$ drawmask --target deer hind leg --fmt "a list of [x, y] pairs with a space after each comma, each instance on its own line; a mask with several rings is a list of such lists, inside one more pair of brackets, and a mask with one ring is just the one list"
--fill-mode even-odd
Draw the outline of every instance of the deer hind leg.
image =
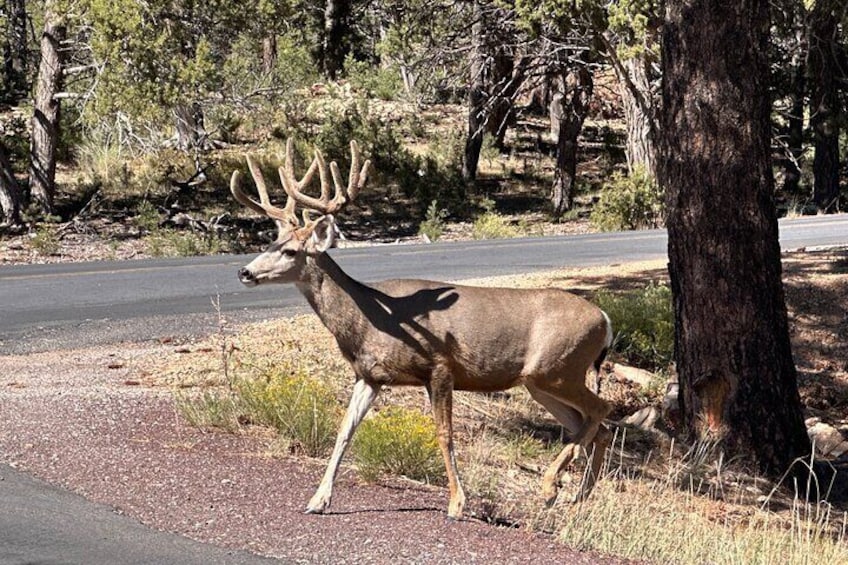
[[579, 490], [575, 497], [575, 501], [585, 499], [591, 491], [599, 475], [610, 440], [610, 434], [602, 422], [609, 411], [609, 407], [605, 401], [593, 394], [582, 385], [569, 393], [568, 399], [552, 390], [543, 390], [536, 385], [527, 384], [527, 388], [533, 398], [547, 409], [572, 435], [570, 443], [566, 444], [560, 453], [548, 468], [543, 477], [542, 492], [547, 505], [552, 505], [556, 500], [558, 492], [558, 479], [562, 469], [578, 456], [582, 447], [587, 453], [589, 464]]
[[431, 403], [436, 426], [438, 440], [444, 459], [449, 486], [450, 498], [448, 509], [448, 519], [461, 519], [466, 499], [460, 480], [454, 452], [454, 448], [452, 436], [452, 408], [453, 378], [446, 369], [436, 369], [427, 388]]
[[360, 379], [355, 383], [352, 395], [343, 421], [338, 434], [333, 452], [319, 487], [307, 505], [306, 513], [321, 514], [330, 506], [333, 486], [341, 461], [357, 427], [364, 417], [377, 395], [380, 389], [379, 385]]

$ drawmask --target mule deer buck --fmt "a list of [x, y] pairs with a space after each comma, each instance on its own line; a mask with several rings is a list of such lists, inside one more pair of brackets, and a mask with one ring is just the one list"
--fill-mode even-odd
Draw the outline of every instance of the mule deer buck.
[[[358, 144], [351, 142], [352, 163], [346, 187], [335, 161], [328, 168], [319, 150], [302, 180], [295, 179], [292, 143], [288, 141], [284, 166], [278, 169], [288, 202], [282, 209], [271, 204], [262, 173], [250, 157], [246, 158], [259, 194], [259, 202], [242, 192], [239, 171], [233, 173], [230, 189], [238, 202], [277, 221], [279, 238], [237, 274], [241, 282], [249, 286], [270, 283], [294, 283], [335, 338], [341, 352], [352, 367], [356, 378], [351, 399], [323, 479], [307, 507], [307, 513], [323, 513], [330, 505], [334, 480], [346, 449], [356, 429], [383, 385], [423, 385], [429, 394], [450, 488], [449, 518], [461, 518], [465, 497], [458, 473], [452, 437], [452, 399], [454, 390], [493, 392], [521, 385], [567, 429], [572, 438], [543, 475], [543, 494], [550, 505], [557, 497], [559, 472], [585, 448], [590, 462], [576, 498], [587, 497], [598, 476], [611, 435], [602, 422], [610, 410], [608, 404], [585, 386], [587, 370], [598, 371], [612, 340], [611, 324], [605, 313], [584, 299], [558, 289], [481, 288], [420, 280], [392, 280], [366, 285], [348, 276], [326, 251], [333, 246], [338, 233], [333, 216], [354, 200], [366, 182], [370, 161], [361, 165]], [[318, 172], [321, 185], [320, 197], [309, 196], [302, 191]], [[304, 208], [301, 222], [294, 211], [298, 204]], [[309, 210], [322, 214], [314, 220], [309, 215]], [[335, 186], [331, 199], [329, 176]]]

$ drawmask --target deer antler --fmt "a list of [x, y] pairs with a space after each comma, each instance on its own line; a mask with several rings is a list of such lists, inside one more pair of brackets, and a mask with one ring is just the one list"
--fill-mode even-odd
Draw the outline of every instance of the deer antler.
[[[316, 149], [312, 166], [302, 182], [297, 182], [294, 178], [292, 161], [293, 151], [291, 140], [288, 140], [285, 165], [280, 168], [280, 175], [283, 186], [291, 201], [295, 201], [305, 208], [325, 214], [335, 214], [356, 198], [360, 191], [365, 185], [371, 160], [366, 160], [360, 170], [360, 150], [356, 141], [350, 141], [351, 153], [351, 166], [347, 188], [343, 184], [341, 175], [336, 161], [330, 162], [330, 170], [334, 185], [334, 197], [330, 199], [330, 188], [326, 163], [320, 150]], [[321, 197], [317, 198], [304, 194], [302, 190], [308, 183], [316, 166], [318, 171], [321, 184]], [[306, 222], [306, 211], [304, 211], [304, 219]]]
[[[295, 213], [296, 201], [288, 197], [285, 208], [280, 208], [271, 204], [266, 184], [260, 168], [252, 157], [246, 155], [246, 159], [260, 198], [259, 202], [248, 196], [241, 188], [241, 174], [239, 170], [234, 171], [231, 178], [230, 189], [236, 200], [243, 205], [257, 212], [275, 220], [280, 230], [296, 228], [300, 226]], [[315, 172], [317, 165], [314, 161], [301, 182], [304, 185], [308, 184]]]

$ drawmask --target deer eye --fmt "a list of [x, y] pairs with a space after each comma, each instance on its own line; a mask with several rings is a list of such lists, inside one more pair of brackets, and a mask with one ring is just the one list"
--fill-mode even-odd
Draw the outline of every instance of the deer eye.
[[287, 257], [292, 258], [296, 256], [298, 252], [294, 249], [288, 248], [283, 250], [283, 254]]

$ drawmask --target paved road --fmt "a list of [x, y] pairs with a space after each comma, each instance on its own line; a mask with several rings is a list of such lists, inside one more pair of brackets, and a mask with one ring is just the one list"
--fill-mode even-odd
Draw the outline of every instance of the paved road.
[[[293, 286], [270, 286], [247, 289], [236, 280], [235, 271], [249, 261], [250, 256], [219, 256], [199, 258], [0, 267], [0, 354], [59, 349], [71, 344], [81, 346], [209, 333], [217, 327], [218, 319], [212, 300], [219, 300], [221, 311], [233, 322], [257, 320], [306, 310], [306, 304]], [[666, 257], [667, 238], [664, 230], [423, 245], [392, 245], [336, 250], [332, 254], [351, 275], [366, 281], [403, 277], [448, 280], [546, 270], [569, 266], [591, 266]], [[781, 220], [781, 244], [783, 249], [848, 244], [848, 214]]]
[[44, 564], [140, 565], [157, 564], [205, 565], [211, 564], [253, 565], [276, 563], [276, 561], [240, 551], [232, 551], [208, 544], [199, 543], [178, 535], [155, 531], [130, 518], [118, 514], [108, 507], [94, 504], [76, 495], [28, 476], [5, 465], [0, 465], [0, 565]]

